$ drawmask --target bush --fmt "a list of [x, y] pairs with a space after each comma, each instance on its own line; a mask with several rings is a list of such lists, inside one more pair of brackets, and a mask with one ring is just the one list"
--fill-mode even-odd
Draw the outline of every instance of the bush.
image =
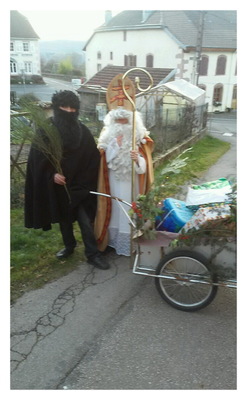
[[[45, 83], [42, 76], [40, 75], [25, 75], [25, 84], [45, 84]], [[11, 84], [19, 84], [19, 83], [23, 84], [23, 79], [22, 75], [14, 75], [16, 76], [11, 76], [10, 81]]]
[[20, 97], [18, 103], [21, 107], [25, 107], [27, 104], [37, 102], [39, 101], [39, 98], [37, 97], [32, 93], [28, 93], [26, 94], [25, 94], [21, 96]]
[[15, 84], [22, 83], [22, 77], [19, 75], [14, 75], [16, 76], [11, 76], [10, 81], [11, 84]]
[[45, 84], [45, 83], [42, 76], [40, 75], [32, 75], [30, 80], [35, 84]]

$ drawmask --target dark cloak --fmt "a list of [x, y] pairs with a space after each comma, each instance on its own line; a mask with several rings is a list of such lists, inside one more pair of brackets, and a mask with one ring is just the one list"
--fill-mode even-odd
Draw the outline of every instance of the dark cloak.
[[91, 133], [87, 127], [79, 122], [80, 139], [77, 144], [76, 148], [64, 150], [61, 165], [63, 174], [66, 178], [66, 183], [70, 196], [71, 202], [64, 187], [54, 183], [54, 174], [57, 172], [54, 167], [44, 154], [32, 145], [30, 151], [27, 165], [25, 189], [25, 227], [30, 228], [41, 228], [45, 230], [51, 229], [51, 224], [60, 222], [63, 219], [68, 217], [74, 222], [76, 218], [76, 210], [79, 204], [83, 205], [91, 221], [94, 221], [97, 204], [97, 196], [89, 193], [89, 191], [97, 191], [97, 186], [98, 172], [100, 159], [100, 155], [93, 137]]

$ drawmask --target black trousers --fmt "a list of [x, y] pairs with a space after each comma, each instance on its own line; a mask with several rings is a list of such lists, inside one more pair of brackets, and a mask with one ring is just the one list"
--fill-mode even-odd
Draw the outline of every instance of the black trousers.
[[[84, 205], [79, 205], [76, 211], [76, 219], [79, 225], [82, 237], [83, 242], [85, 247], [85, 254], [87, 258], [89, 258], [99, 254], [95, 237], [92, 224], [83, 206]], [[73, 224], [69, 218], [60, 221], [60, 229], [65, 247], [68, 248], [74, 248], [77, 243], [73, 231]]]

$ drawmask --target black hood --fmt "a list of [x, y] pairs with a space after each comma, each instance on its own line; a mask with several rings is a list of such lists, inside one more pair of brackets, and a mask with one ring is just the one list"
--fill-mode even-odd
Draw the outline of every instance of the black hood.
[[52, 97], [52, 108], [55, 110], [59, 109], [59, 107], [70, 107], [75, 109], [79, 111], [80, 107], [80, 103], [79, 98], [74, 92], [67, 90], [63, 90], [65, 91], [56, 92]]

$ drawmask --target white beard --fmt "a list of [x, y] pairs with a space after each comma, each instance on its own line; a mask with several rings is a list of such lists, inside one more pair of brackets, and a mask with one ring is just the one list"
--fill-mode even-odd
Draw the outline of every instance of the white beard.
[[[130, 152], [132, 148], [132, 113], [128, 111], [124, 110], [113, 110], [105, 117], [105, 126], [102, 131], [99, 138], [98, 144], [98, 148], [106, 150], [106, 149], [111, 141], [121, 135], [123, 136], [122, 143], [117, 156], [109, 163], [108, 167], [115, 171], [115, 175], [116, 179], [121, 180], [131, 180], [132, 161], [130, 156]], [[136, 148], [137, 150], [140, 144], [143, 139], [148, 133], [142, 122], [141, 118], [138, 113], [136, 116]], [[127, 116], [129, 123], [125, 124], [118, 123], [114, 121], [114, 116], [117, 112], [118, 117], [126, 118]]]
[[104, 140], [104, 134], [102, 136], [101, 147], [102, 145], [102, 140], [106, 146], [106, 149], [108, 143], [114, 138], [120, 135], [123, 135], [121, 148], [119, 148], [119, 152], [115, 158], [111, 160], [108, 166], [110, 168], [115, 172], [115, 176], [117, 180], [129, 180], [131, 176], [132, 165], [132, 161], [130, 155], [130, 151], [132, 147], [132, 128], [130, 124], [121, 124], [115, 123], [107, 128], [106, 132], [104, 132], [107, 140]]

